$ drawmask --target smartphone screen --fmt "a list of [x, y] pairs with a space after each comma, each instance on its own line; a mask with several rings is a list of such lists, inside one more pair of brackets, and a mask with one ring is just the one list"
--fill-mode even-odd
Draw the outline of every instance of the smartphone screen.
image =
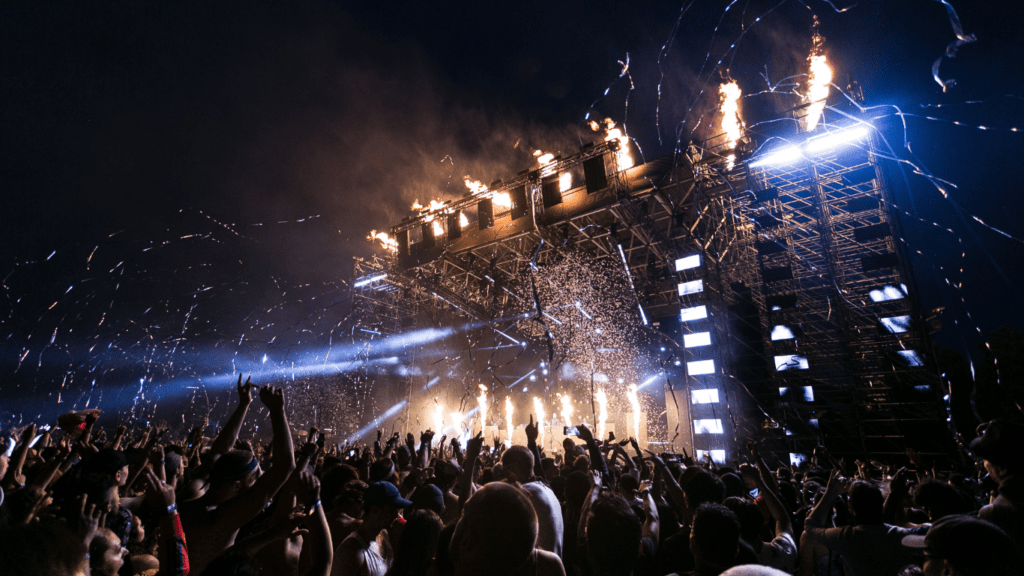
[[578, 427], [563, 427], [563, 434], [566, 436], [571, 436], [576, 437], [579, 435], [579, 431]]

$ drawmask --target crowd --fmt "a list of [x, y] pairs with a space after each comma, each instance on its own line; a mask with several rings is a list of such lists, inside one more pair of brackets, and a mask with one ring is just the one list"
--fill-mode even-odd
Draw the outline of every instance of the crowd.
[[[283, 391], [238, 380], [238, 408], [211, 439], [200, 425], [181, 440], [168, 440], [165, 427], [151, 427], [134, 435], [123, 425], [109, 436], [97, 425], [98, 411], [67, 414], [52, 429], [29, 424], [0, 456], [0, 575], [323, 575], [548, 575], [609, 576], [685, 574], [713, 576], [796, 574], [806, 576], [1012, 575], [1024, 573], [1024, 425], [996, 420], [983, 427], [969, 448], [978, 461], [950, 471], [896, 468], [874, 461], [845, 464], [821, 454], [799, 466], [770, 466], [752, 439], [747, 462], [725, 466], [676, 454], [647, 452], [634, 440], [599, 439], [581, 425], [577, 442], [567, 438], [558, 454], [547, 454], [537, 446], [538, 427], [529, 421], [526, 446], [489, 445], [480, 434], [461, 444], [426, 431], [417, 437], [379, 434], [374, 445], [328, 445], [315, 428], [296, 436], [288, 424]], [[269, 412], [273, 435], [269, 444], [239, 438], [255, 393]]]

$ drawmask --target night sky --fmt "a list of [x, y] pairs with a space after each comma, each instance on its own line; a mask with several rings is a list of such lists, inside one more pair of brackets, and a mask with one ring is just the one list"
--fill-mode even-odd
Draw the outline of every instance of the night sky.
[[[13, 413], [55, 403], [58, 391], [80, 401], [96, 380], [172, 379], [189, 373], [183, 364], [199, 354], [226, 369], [234, 358], [256, 359], [330, 341], [347, 314], [353, 257], [373, 254], [365, 234], [397, 224], [413, 201], [462, 196], [464, 175], [488, 182], [531, 166], [533, 149], [570, 153], [597, 136], [586, 127], [585, 116], [624, 122], [641, 158], [654, 158], [711, 133], [717, 86], [726, 73], [745, 91], [741, 114], [750, 127], [800, 103], [792, 86], [803, 79], [815, 15], [837, 86], [846, 87], [848, 74], [861, 84], [879, 128], [904, 163], [906, 182], [896, 201], [913, 216], [903, 219], [925, 310], [944, 306], [937, 343], [973, 353], [982, 333], [1006, 324], [1024, 329], [1024, 203], [1021, 198], [1024, 158], [1024, 126], [1024, 9], [1019, 2], [955, 2], [964, 31], [978, 38], [941, 64], [940, 76], [958, 81], [945, 94], [931, 76], [932, 63], [956, 37], [942, 2], [864, 0], [852, 7], [816, 0], [731, 2], [302, 3], [251, 2], [6, 2], [0, 9], [1, 274], [3, 278], [0, 412]], [[914, 171], [916, 165], [944, 181], [948, 198]]]

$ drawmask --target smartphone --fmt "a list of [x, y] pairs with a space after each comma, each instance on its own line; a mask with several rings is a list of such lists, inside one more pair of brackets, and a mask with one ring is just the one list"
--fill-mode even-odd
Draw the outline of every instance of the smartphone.
[[579, 431], [578, 427], [569, 427], [567, 426], [563, 428], [563, 435], [568, 436], [579, 437]]
[[349, 450], [349, 457], [355, 457], [357, 454], [357, 450], [355, 449], [351, 449], [353, 450]]

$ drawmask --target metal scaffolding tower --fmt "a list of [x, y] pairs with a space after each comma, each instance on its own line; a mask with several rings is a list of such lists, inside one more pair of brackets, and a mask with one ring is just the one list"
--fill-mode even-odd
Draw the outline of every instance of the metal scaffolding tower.
[[678, 357], [686, 362], [685, 386], [667, 390], [669, 437], [677, 445], [724, 462], [753, 434], [774, 436], [774, 448], [798, 462], [822, 443], [838, 456], [902, 455], [908, 447], [937, 454], [949, 453], [944, 415], [911, 271], [882, 165], [869, 137], [832, 148], [813, 144], [845, 128], [825, 121], [815, 133], [794, 135], [806, 152], [786, 162], [758, 163], [766, 154], [747, 138], [730, 150], [721, 137], [639, 166], [620, 170], [621, 151], [615, 141], [585, 145], [578, 153], [549, 163], [404, 221], [391, 229], [398, 251], [372, 262], [357, 260], [357, 280], [385, 276], [356, 288], [363, 329], [382, 334], [396, 333], [426, 308], [439, 307], [482, 322], [502, 322], [525, 338], [545, 336], [528, 318], [538, 303], [516, 279], [572, 250], [622, 262], [630, 277], [638, 305], [637, 321], [657, 326], [679, 344]]

